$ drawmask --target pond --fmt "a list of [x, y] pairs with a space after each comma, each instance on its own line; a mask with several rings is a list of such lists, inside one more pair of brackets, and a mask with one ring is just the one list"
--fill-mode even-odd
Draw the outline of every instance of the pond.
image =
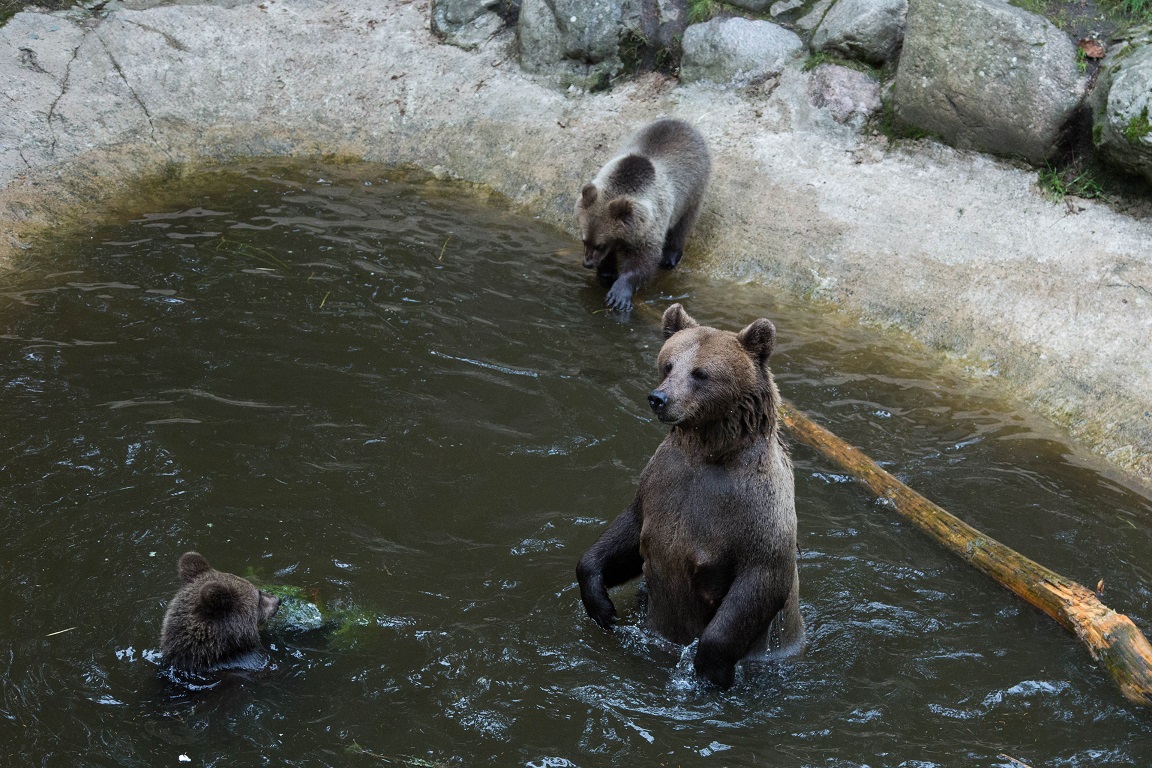
[[[1128, 705], [1074, 637], [928, 540], [807, 449], [795, 445], [802, 609], [810, 634], [803, 657], [748, 669], [727, 693], [697, 687], [687, 658], [637, 629], [635, 584], [615, 593], [624, 626], [612, 635], [600, 631], [582, 611], [573, 569], [580, 554], [630, 501], [638, 475], [665, 432], [645, 404], [656, 377], [659, 313], [678, 300], [700, 321], [734, 330], [763, 315], [779, 327], [773, 369], [783, 395], [939, 504], [1034, 559], [1091, 587], [1104, 579], [1106, 603], [1152, 630], [1152, 504], [1036, 418], [903, 339], [858, 326], [827, 308], [777, 297], [767, 288], [709, 280], [687, 261], [641, 295], [631, 319], [610, 316], [573, 240], [470, 188], [380, 167], [255, 161], [156, 179], [99, 222], [39, 245], [0, 285], [4, 535], [0, 610], [0, 754], [5, 765], [578, 766], [1020, 766], [1152, 765], [1152, 712]], [[195, 694], [162, 684], [156, 656], [160, 621], [176, 586], [176, 559], [193, 548], [224, 570], [297, 587], [356, 618], [338, 633], [269, 631], [271, 668]]]

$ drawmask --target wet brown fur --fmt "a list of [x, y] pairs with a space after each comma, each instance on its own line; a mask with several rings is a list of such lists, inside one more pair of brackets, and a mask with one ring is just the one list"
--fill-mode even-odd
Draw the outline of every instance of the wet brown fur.
[[710, 158], [706, 143], [697, 130], [683, 121], [664, 119], [645, 125], [629, 140], [619, 154], [602, 167], [594, 179], [583, 187], [575, 209], [584, 245], [584, 267], [595, 270], [600, 281], [610, 286], [606, 301], [611, 308], [629, 310], [634, 292], [649, 281], [659, 268], [674, 268], [682, 258], [685, 241], [699, 214], [710, 171]]
[[262, 648], [259, 632], [259, 626], [275, 614], [280, 602], [276, 597], [258, 590], [252, 583], [241, 577], [213, 569], [198, 552], [186, 552], [179, 559], [178, 570], [181, 586], [167, 608], [161, 631], [161, 650], [165, 663], [185, 672], [205, 673], [227, 666], [228, 662]]
[[778, 433], [778, 393], [767, 364], [775, 341], [775, 328], [766, 318], [755, 321], [738, 334], [698, 325], [678, 304], [666, 310], [663, 323], [666, 341], [657, 359], [662, 382], [649, 398], [656, 413], [672, 429], [643, 471], [634, 502], [583, 556], [576, 570], [586, 611], [603, 627], [611, 627], [616, 613], [607, 589], [643, 574], [648, 587], [647, 627], [673, 641], [684, 644], [700, 639], [694, 666], [703, 679], [724, 687], [732, 684], [736, 662], [763, 651], [794, 651], [803, 644], [803, 622], [799, 612], [793, 471]]

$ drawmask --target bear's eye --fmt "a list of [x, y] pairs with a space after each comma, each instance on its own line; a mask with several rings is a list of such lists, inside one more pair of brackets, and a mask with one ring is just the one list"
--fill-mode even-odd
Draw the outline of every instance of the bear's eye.
[[698, 381], [707, 381], [709, 377], [707, 371], [701, 368], [695, 368], [691, 373], [692, 378]]
[[667, 377], [671, 372], [673, 368], [672, 362], [667, 362], [663, 364], [661, 370], [663, 376]]

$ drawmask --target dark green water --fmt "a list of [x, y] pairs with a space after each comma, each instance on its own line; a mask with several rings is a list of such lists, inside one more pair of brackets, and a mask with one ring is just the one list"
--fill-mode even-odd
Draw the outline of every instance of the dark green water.
[[[1011, 546], [1084, 584], [1106, 581], [1106, 602], [1152, 630], [1152, 503], [1094, 468], [1047, 427], [904, 345], [810, 306], [780, 301], [764, 289], [711, 282], [685, 265], [640, 297], [649, 304], [624, 323], [600, 313], [603, 298], [567, 237], [458, 188], [360, 168], [253, 164], [176, 179], [143, 194], [134, 213], [42, 247], [0, 285], [0, 382], [3, 386], [0, 502], [7, 523], [0, 552], [0, 764], [7, 766], [430, 766], [1015, 766], [1004, 754], [1037, 766], [1146, 766], [1152, 763], [1152, 713], [1127, 705], [1073, 637], [939, 548], [801, 446], [795, 448], [803, 610], [810, 632], [804, 657], [751, 671], [727, 694], [695, 687], [685, 660], [637, 630], [632, 586], [616, 595], [626, 626], [611, 637], [583, 614], [573, 576], [577, 557], [631, 498], [638, 474], [664, 433], [644, 402], [655, 380], [656, 316], [675, 298], [703, 321], [732, 329], [768, 315], [781, 334], [773, 366], [783, 394], [939, 503]], [[175, 559], [194, 547], [220, 568], [312, 589], [324, 602], [355, 607], [367, 620], [340, 636], [271, 634], [272, 669], [193, 696], [161, 686], [155, 657], [163, 609], [176, 588]]]

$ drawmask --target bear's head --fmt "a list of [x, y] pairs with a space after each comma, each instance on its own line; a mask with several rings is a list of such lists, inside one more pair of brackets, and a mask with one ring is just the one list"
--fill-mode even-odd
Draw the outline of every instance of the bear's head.
[[621, 195], [613, 197], [590, 182], [582, 188], [580, 199], [576, 202], [576, 213], [584, 249], [584, 267], [597, 270], [605, 259], [616, 254], [617, 250], [631, 248], [647, 234], [650, 215], [647, 203], [629, 195]]
[[767, 319], [758, 319], [738, 333], [702, 326], [689, 316], [680, 304], [674, 304], [665, 311], [662, 322], [665, 341], [656, 361], [662, 382], [649, 396], [650, 407], [661, 421], [674, 426], [697, 430], [723, 424], [734, 435], [758, 436], [774, 428], [778, 396], [767, 363], [774, 347], [776, 334], [774, 325]]
[[181, 586], [167, 608], [161, 631], [161, 650], [166, 663], [182, 671], [204, 673], [227, 665], [229, 661], [261, 649], [259, 627], [278, 611], [280, 599], [264, 592], [244, 578], [213, 569], [198, 552], [186, 552], [179, 559], [178, 570]]

